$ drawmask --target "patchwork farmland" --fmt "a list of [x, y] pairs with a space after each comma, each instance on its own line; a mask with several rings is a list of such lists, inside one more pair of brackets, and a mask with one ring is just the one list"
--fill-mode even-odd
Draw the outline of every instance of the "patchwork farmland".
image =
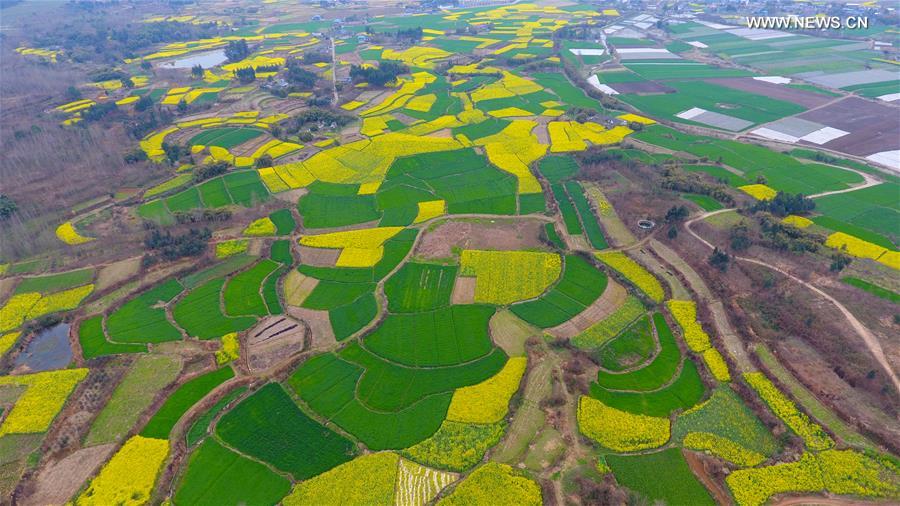
[[[0, 47], [0, 129], [5, 158], [0, 174], [0, 504], [492, 505], [497, 504], [891, 504], [900, 501], [900, 310], [900, 44], [896, 9], [880, 0], [856, 4], [671, 2], [654, 6], [617, 1], [295, 2], [285, 0], [202, 2], [5, 2]], [[750, 28], [746, 20], [764, 10], [770, 15], [868, 16], [869, 28], [808, 31]]]

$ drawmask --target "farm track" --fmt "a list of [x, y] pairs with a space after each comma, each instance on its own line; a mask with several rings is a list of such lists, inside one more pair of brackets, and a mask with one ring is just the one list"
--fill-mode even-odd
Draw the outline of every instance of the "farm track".
[[[842, 304], [836, 299], [811, 283], [797, 277], [781, 268], [769, 263], [748, 257], [734, 256], [733, 259], [766, 267], [779, 273], [791, 280], [804, 286], [833, 304], [840, 312], [861, 339], [863, 343], [888, 375], [896, 391], [900, 393], [900, 380], [888, 360], [880, 343], [874, 334], [866, 327]], [[708, 217], [726, 212], [736, 211], [732, 208], [704, 213], [685, 222], [685, 228], [690, 234], [709, 249], [714, 249], [714, 245], [702, 237], [692, 229], [691, 225]]]

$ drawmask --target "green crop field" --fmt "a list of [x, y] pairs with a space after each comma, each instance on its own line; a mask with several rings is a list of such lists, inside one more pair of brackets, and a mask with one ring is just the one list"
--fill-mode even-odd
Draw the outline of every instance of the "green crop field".
[[176, 379], [181, 369], [181, 361], [170, 355], [142, 355], [132, 365], [121, 382], [114, 391], [110, 399], [94, 420], [85, 439], [85, 445], [89, 446], [114, 442], [123, 438], [131, 431], [144, 411], [150, 406], [159, 392]]
[[214, 420], [232, 401], [243, 395], [248, 389], [242, 386], [233, 390], [224, 396], [210, 408], [199, 416], [197, 418], [187, 431], [185, 438], [188, 447], [192, 447], [197, 443], [207, 438], [211, 426]]
[[[656, 342], [651, 321], [645, 314], [620, 334], [603, 346], [598, 353], [600, 364], [604, 369], [614, 372], [619, 372], [636, 367], [650, 359], [656, 352]], [[667, 349], [661, 345], [660, 354]]]
[[531, 324], [541, 328], [549, 328], [560, 324], [580, 313], [595, 301], [605, 290], [607, 282], [607, 276], [578, 255], [566, 255], [564, 270], [561, 280], [547, 292], [538, 299], [513, 305], [510, 310], [520, 318]]
[[[652, 316], [659, 340], [659, 351], [650, 362], [622, 373], [612, 374], [600, 371], [596, 384], [598, 388], [613, 390], [648, 391], [659, 389], [671, 381], [681, 362], [681, 354], [674, 337], [664, 318], [659, 312]], [[646, 335], [650, 330], [647, 316], [637, 321], [628, 329], [604, 346], [600, 351], [601, 358], [610, 357], [609, 362], [622, 354], [635, 353], [647, 353], [646, 337], [641, 338], [641, 334]], [[654, 351], [651, 335], [650, 351]], [[632, 344], [636, 342], [645, 344]]]
[[79, 340], [82, 350], [82, 356], [86, 359], [90, 359], [98, 357], [123, 353], [138, 353], [147, 351], [147, 346], [143, 344], [131, 343], [127, 344], [123, 343], [112, 343], [107, 340], [103, 330], [103, 318], [101, 314], [82, 321], [78, 329]]
[[395, 313], [427, 311], [449, 305], [457, 270], [456, 266], [445, 266], [433, 264], [411, 263], [404, 265], [399, 271], [386, 281], [384, 287], [388, 302], [388, 309]]
[[225, 282], [224, 278], [211, 280], [192, 290], [175, 304], [172, 310], [174, 319], [189, 335], [203, 339], [209, 339], [216, 338], [229, 333], [244, 330], [253, 325], [255, 318], [251, 317], [238, 317], [234, 318], [225, 316], [220, 310], [220, 296]]
[[271, 471], [268, 467], [225, 448], [212, 439], [208, 439], [190, 455], [185, 473], [174, 495], [174, 504], [210, 505], [233, 504], [275, 504], [290, 491], [291, 483], [285, 478]]
[[452, 306], [452, 307], [419, 313], [389, 315], [374, 332], [366, 336], [364, 343], [366, 348], [375, 354], [387, 360], [413, 367], [447, 366], [475, 360], [491, 352], [492, 346], [488, 333], [488, 321], [495, 311], [491, 306]]
[[355, 451], [351, 442], [310, 418], [299, 409], [280, 385], [271, 382], [244, 400], [220, 419], [216, 427], [216, 433], [223, 442], [243, 453], [291, 474], [297, 479], [307, 479], [351, 459]]
[[580, 183], [576, 181], [566, 181], [564, 186], [580, 218], [583, 229], [592, 247], [599, 250], [605, 249], [609, 247], [595, 215]]
[[680, 374], [669, 384], [664, 388], [647, 393], [637, 392], [627, 392], [607, 390], [595, 383], [591, 385], [590, 392], [591, 396], [612, 407], [637, 414], [662, 417], [668, 416], [673, 410], [690, 408], [698, 402], [703, 397], [705, 389], [694, 362], [687, 358], [683, 360]]
[[149, 421], [141, 432], [144, 437], [167, 439], [172, 429], [184, 413], [220, 384], [234, 377], [234, 372], [229, 366], [214, 371], [200, 375], [186, 382], [173, 392]]
[[233, 276], [226, 283], [222, 298], [224, 302], [225, 313], [231, 316], [264, 316], [269, 313], [261, 293], [264, 280], [280, 266], [272, 260], [263, 259], [251, 268]]
[[182, 335], [167, 319], [165, 309], [156, 305], [169, 302], [182, 292], [183, 288], [176, 279], [171, 279], [128, 301], [107, 317], [106, 326], [110, 340], [123, 343], [155, 343], [181, 339]]
[[253, 139], [263, 134], [262, 130], [247, 128], [212, 128], [206, 130], [199, 134], [192, 137], [188, 142], [191, 145], [217, 146], [229, 149], [249, 140]]
[[713, 505], [715, 503], [709, 493], [694, 476], [678, 448], [670, 448], [658, 452], [631, 456], [608, 455], [606, 459], [616, 478], [617, 482], [641, 494], [650, 504], [657, 501], [667, 504]]
[[13, 293], [18, 294], [32, 292], [36, 292], [44, 294], [56, 292], [91, 283], [94, 277], [94, 271], [92, 268], [84, 269], [55, 274], [33, 277], [27, 277], [21, 280], [17, 285]]

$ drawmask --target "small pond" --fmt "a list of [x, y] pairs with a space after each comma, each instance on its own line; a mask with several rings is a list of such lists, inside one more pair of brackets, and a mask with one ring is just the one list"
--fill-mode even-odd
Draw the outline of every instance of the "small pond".
[[61, 323], [53, 327], [40, 331], [30, 342], [25, 350], [17, 357], [13, 368], [25, 367], [33, 372], [60, 369], [65, 368], [71, 361], [73, 356], [68, 337], [69, 331], [69, 324]]
[[189, 69], [199, 64], [205, 69], [211, 68], [223, 63], [227, 60], [224, 49], [217, 50], [193, 54], [176, 60], [168, 61], [159, 64], [158, 68], [185, 69]]

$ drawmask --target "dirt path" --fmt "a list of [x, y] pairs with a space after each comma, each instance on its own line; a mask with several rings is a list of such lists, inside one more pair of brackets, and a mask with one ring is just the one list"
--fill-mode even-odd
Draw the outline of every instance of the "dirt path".
[[[888, 375], [896, 391], [900, 393], [900, 380], [888, 360], [880, 343], [874, 334], [859, 321], [846, 307], [833, 297], [807, 281], [803, 280], [780, 268], [766, 262], [746, 257], [734, 256], [733, 259], [766, 267], [804, 286], [833, 304], [837, 308], [861, 339], [879, 364]], [[715, 248], [712, 244], [694, 231], [691, 227], [694, 223], [714, 215], [735, 210], [733, 209], [723, 209], [702, 214], [685, 222], [685, 229], [695, 238], [710, 249]]]

